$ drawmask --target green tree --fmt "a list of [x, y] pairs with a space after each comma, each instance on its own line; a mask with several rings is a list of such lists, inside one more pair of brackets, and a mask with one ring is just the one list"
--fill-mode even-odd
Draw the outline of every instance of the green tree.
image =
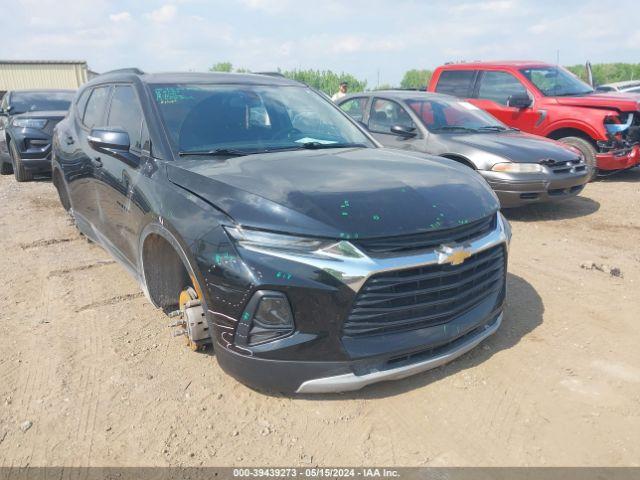
[[331, 96], [338, 91], [341, 82], [347, 82], [349, 86], [349, 92], [357, 92], [365, 90], [367, 84], [365, 80], [359, 80], [354, 76], [343, 72], [338, 74], [330, 70], [315, 70], [311, 69], [303, 70], [294, 69], [289, 71], [283, 71], [281, 72], [285, 77], [302, 82], [312, 87], [322, 91]]
[[[594, 81], [596, 85], [629, 80], [636, 80], [640, 79], [640, 63], [633, 64], [629, 63], [603, 63], [601, 64], [592, 64], [592, 69]], [[574, 65], [565, 67], [579, 77], [586, 81], [587, 78], [585, 65]]]
[[231, 62], [219, 62], [215, 64], [209, 69], [209, 70], [213, 72], [232, 72], [233, 68], [233, 66]]
[[428, 84], [433, 72], [430, 70], [423, 70], [413, 69], [406, 72], [403, 77], [400, 84], [401, 88], [406, 89], [425, 89]]

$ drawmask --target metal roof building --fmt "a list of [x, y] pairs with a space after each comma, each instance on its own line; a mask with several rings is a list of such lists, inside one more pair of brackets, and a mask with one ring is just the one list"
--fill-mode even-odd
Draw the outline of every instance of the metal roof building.
[[86, 61], [57, 60], [0, 60], [0, 95], [9, 90], [24, 89], [57, 88], [76, 89], [90, 78], [92, 72], [88, 69]]

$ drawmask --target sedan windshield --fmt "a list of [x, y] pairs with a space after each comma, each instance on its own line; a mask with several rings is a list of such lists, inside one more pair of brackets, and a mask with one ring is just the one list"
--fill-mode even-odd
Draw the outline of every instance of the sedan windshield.
[[544, 96], [575, 96], [593, 93], [594, 89], [567, 70], [561, 67], [536, 67], [521, 70], [521, 73], [535, 85]]
[[74, 96], [74, 92], [62, 92], [44, 91], [42, 92], [15, 92], [11, 94], [10, 101], [12, 109], [10, 114], [15, 114], [38, 111], [67, 111]]
[[506, 126], [490, 114], [465, 101], [424, 99], [414, 99], [405, 101], [417, 115], [429, 131], [440, 133], [447, 132], [451, 133], [469, 131], [479, 132], [484, 131], [496, 131], [509, 130]]
[[183, 155], [200, 153], [214, 155], [231, 155], [287, 149], [318, 148], [329, 148], [343, 146], [374, 147], [373, 143], [342, 113], [329, 101], [307, 87], [286, 86], [200, 84], [154, 84], [151, 88], [174, 148]]

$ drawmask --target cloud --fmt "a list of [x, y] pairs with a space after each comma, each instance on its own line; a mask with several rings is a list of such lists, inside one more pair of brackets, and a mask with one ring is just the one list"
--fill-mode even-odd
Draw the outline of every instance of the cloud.
[[177, 8], [173, 5], [168, 4], [164, 5], [158, 9], [154, 10], [148, 14], [148, 18], [153, 22], [158, 23], [166, 23], [172, 20], [176, 17], [177, 12]]
[[455, 5], [451, 7], [451, 10], [455, 12], [476, 12], [480, 11], [489, 12], [503, 12], [511, 10], [516, 6], [513, 0], [494, 0], [493, 1], [483, 2], [467, 2]]
[[110, 14], [109, 17], [111, 21], [116, 23], [121, 22], [130, 22], [132, 19], [131, 15], [128, 11], [124, 11], [119, 13], [114, 14]]

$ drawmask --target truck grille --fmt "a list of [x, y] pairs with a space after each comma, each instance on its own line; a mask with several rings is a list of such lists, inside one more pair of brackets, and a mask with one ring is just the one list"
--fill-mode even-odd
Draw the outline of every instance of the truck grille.
[[506, 265], [504, 247], [499, 245], [473, 255], [460, 265], [437, 264], [377, 274], [368, 279], [357, 296], [349, 316], [343, 327], [343, 332], [345, 336], [355, 337], [418, 329], [448, 322], [487, 299], [492, 295], [498, 295], [498, 303], [504, 295]]
[[456, 227], [452, 229], [437, 230], [432, 232], [392, 237], [365, 239], [358, 241], [357, 245], [368, 254], [382, 256], [389, 254], [416, 252], [434, 248], [444, 243], [460, 243], [474, 238], [483, 236], [495, 229], [497, 216], [494, 214], [486, 218]]

